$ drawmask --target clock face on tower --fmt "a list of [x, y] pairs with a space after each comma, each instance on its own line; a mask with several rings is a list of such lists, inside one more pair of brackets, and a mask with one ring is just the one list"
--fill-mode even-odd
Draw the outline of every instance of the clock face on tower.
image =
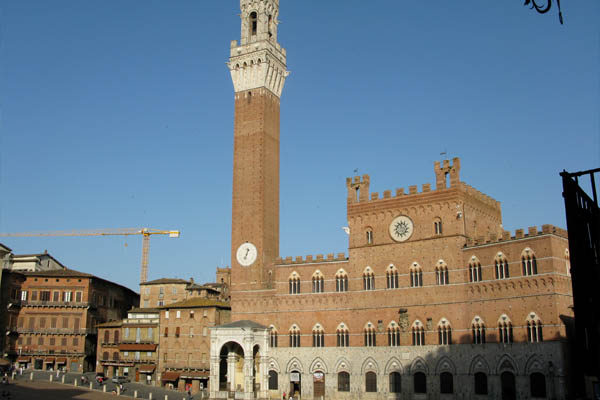
[[392, 239], [398, 242], [402, 242], [408, 240], [411, 236], [413, 232], [414, 228], [412, 220], [406, 216], [397, 216], [392, 222], [389, 227], [389, 232]]
[[237, 260], [240, 265], [245, 266], [250, 266], [256, 261], [257, 257], [257, 249], [253, 244], [249, 242], [244, 242], [238, 249], [236, 255]]

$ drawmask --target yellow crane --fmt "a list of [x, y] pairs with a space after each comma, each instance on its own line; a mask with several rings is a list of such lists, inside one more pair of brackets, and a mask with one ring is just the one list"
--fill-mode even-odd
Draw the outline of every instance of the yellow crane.
[[169, 235], [169, 237], [179, 237], [181, 231], [175, 230], [162, 230], [147, 228], [120, 228], [118, 229], [84, 230], [62, 231], [36, 232], [6, 233], [0, 233], [0, 237], [38, 237], [47, 236], [51, 237], [70, 236], [118, 236], [143, 235], [142, 248], [140, 284], [146, 282], [147, 278], [148, 263], [150, 239], [150, 235]]

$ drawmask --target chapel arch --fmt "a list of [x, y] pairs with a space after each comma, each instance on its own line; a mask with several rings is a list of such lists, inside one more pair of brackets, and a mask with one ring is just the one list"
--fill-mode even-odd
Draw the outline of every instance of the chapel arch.
[[225, 343], [221, 348], [219, 354], [219, 390], [241, 390], [244, 386], [244, 372], [243, 368], [244, 362], [244, 351], [242, 347], [239, 343], [232, 341]]

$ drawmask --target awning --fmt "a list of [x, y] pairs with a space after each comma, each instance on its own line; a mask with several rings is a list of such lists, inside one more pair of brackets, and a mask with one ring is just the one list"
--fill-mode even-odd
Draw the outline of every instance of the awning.
[[197, 371], [185, 371], [181, 373], [180, 378], [183, 379], [205, 379], [209, 377], [209, 372]]
[[55, 357], [47, 357], [46, 359], [45, 357], [44, 363], [54, 363], [55, 361]]
[[161, 381], [165, 382], [166, 381], [175, 381], [178, 379], [179, 379], [180, 374], [179, 372], [167, 371], [168, 372], [163, 372], [161, 377]]
[[8, 366], [12, 363], [8, 360], [4, 359], [0, 359], [0, 366]]
[[119, 344], [119, 351], [142, 351], [140, 352], [156, 351], [156, 349], [158, 345], [156, 344], [152, 344], [130, 343], [125, 343], [123, 344]]
[[56, 361], [57, 364], [66, 364], [66, 360], [68, 360], [64, 357], [58, 357]]
[[138, 371], [141, 373], [153, 373], [156, 367], [155, 365], [141, 365]]
[[22, 363], [27, 363], [31, 362], [31, 358], [29, 357], [19, 357], [17, 360], [17, 362]]

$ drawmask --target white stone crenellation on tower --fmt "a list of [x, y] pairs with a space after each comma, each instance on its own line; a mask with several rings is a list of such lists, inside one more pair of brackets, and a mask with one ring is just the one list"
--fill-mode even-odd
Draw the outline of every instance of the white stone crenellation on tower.
[[268, 89], [278, 97], [280, 97], [285, 83], [285, 78], [290, 74], [286, 67], [286, 51], [277, 42], [277, 20], [279, 5], [277, 0], [241, 0], [240, 4], [241, 14], [241, 39], [240, 44], [235, 40], [231, 42], [231, 51], [228, 66], [230, 70], [235, 92], [238, 93], [244, 91], [263, 87]]

